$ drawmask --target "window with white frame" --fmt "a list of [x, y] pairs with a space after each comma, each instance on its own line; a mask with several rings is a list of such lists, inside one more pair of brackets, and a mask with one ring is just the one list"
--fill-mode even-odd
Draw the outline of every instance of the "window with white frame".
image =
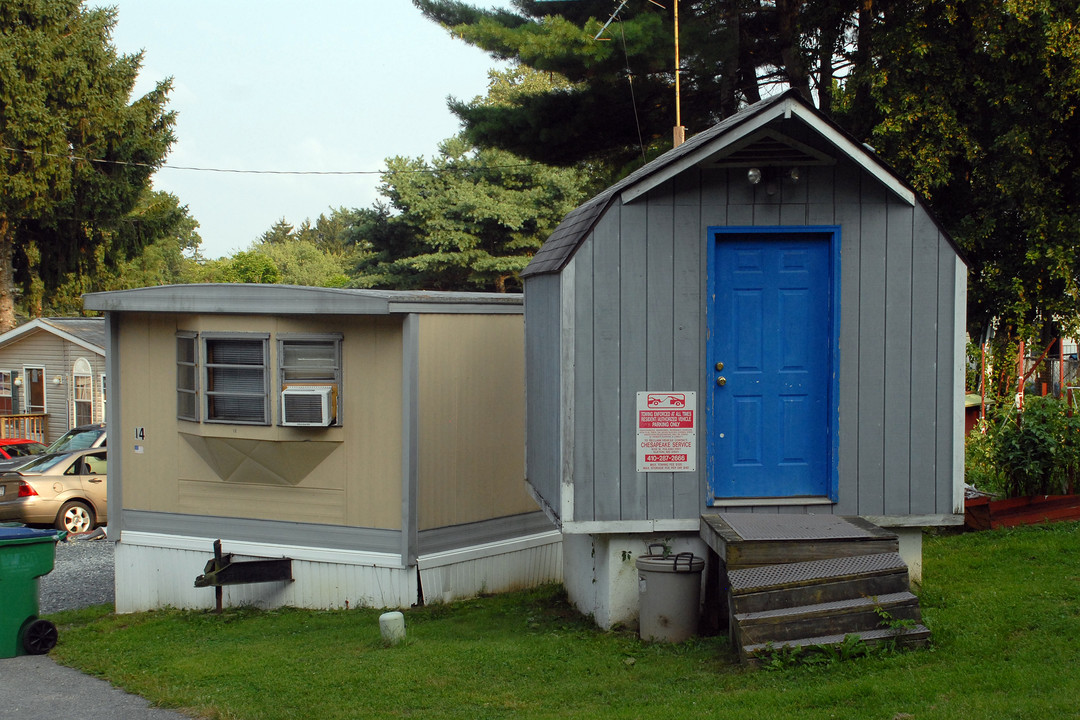
[[93, 422], [92, 375], [73, 375], [73, 398], [75, 414], [75, 426], [85, 425]]
[[[277, 336], [278, 346], [279, 381], [281, 389], [303, 387], [331, 387], [335, 398], [341, 383], [341, 346], [342, 336], [338, 334], [282, 334]], [[337, 402], [332, 425], [341, 425], [340, 404]]]
[[0, 371], [0, 415], [9, 415], [13, 413], [13, 396], [12, 389], [13, 373], [10, 371]]
[[203, 335], [203, 348], [205, 387], [205, 421], [245, 424], [269, 424], [268, 381], [267, 371], [268, 359], [268, 335], [215, 335]]
[[181, 419], [199, 421], [197, 342], [197, 334], [181, 332], [176, 335], [177, 387], [177, 417]]

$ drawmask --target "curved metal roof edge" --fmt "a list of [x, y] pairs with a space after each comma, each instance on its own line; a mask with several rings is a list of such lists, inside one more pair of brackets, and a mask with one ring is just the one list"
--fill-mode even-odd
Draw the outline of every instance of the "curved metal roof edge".
[[254, 315], [308, 315], [312, 314], [355, 315], [414, 313], [514, 313], [522, 311], [523, 295], [519, 293], [490, 293], [435, 291], [407, 291], [325, 288], [289, 285], [229, 284], [208, 284], [171, 285], [92, 293], [83, 296], [84, 306], [88, 310], [112, 312], [173, 312], [180, 313]]

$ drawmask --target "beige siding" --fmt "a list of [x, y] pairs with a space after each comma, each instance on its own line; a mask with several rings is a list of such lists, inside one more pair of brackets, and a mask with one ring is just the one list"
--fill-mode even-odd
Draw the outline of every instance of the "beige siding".
[[[112, 450], [123, 452], [123, 501], [125, 509], [395, 529], [401, 525], [401, 319], [378, 317], [320, 319], [223, 316], [151, 315], [131, 313], [122, 316], [119, 345], [122, 368], [122, 424]], [[341, 401], [342, 427], [308, 428], [195, 423], [176, 419], [175, 335], [177, 331], [269, 332], [272, 420], [278, 422], [278, 389], [276, 336], [280, 333], [340, 333], [344, 336]], [[135, 429], [145, 429], [145, 439], [135, 440]]]
[[536, 511], [536, 503], [528, 496], [524, 481], [524, 339], [523, 316], [425, 315], [420, 320], [419, 395], [417, 412], [419, 419], [419, 530], [423, 530]]
[[[104, 422], [101, 380], [105, 370], [104, 357], [94, 352], [46, 331], [38, 331], [0, 349], [0, 370], [24, 374], [24, 367], [42, 367], [45, 371], [45, 395], [46, 411], [49, 415], [46, 436], [47, 443], [53, 441], [73, 426], [75, 416], [72, 398], [72, 372], [75, 362], [80, 358], [86, 358], [92, 369], [93, 402], [92, 422]], [[16, 390], [18, 397], [17, 412], [26, 412], [26, 394], [25, 386]], [[54, 384], [53, 379], [59, 375], [62, 379], [61, 385]]]

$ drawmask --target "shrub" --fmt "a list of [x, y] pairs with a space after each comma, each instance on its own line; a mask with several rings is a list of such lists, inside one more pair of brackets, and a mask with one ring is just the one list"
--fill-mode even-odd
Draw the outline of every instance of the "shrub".
[[1080, 413], [1071, 413], [1067, 403], [1056, 398], [1035, 396], [1027, 399], [1023, 413], [1018, 413], [1014, 407], [1008, 406], [997, 413], [987, 438], [989, 446], [987, 456], [1001, 474], [1005, 494], [1009, 497], [1050, 494], [1063, 494], [1071, 490], [1074, 473], [1080, 465]]

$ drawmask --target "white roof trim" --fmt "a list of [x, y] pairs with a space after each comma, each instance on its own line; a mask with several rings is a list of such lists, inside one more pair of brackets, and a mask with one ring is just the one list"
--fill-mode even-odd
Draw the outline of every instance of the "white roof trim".
[[71, 334], [47, 322], [41, 318], [37, 318], [31, 321], [0, 335], [0, 347], [6, 347], [20, 340], [36, 331], [43, 331], [48, 332], [62, 339], [72, 343], [98, 355], [104, 356], [105, 351], [103, 347], [95, 345]]
[[782, 113], [782, 107], [792, 101], [784, 101], [771, 112], [763, 112], [732, 129], [721, 134], [697, 150], [682, 157], [624, 190], [621, 194], [621, 203], [626, 204], [646, 194], [650, 191], [715, 154], [719, 148], [726, 147], [741, 137], [766, 125]]
[[853, 142], [846, 136], [839, 132], [830, 124], [822, 122], [818, 116], [806, 107], [795, 103], [793, 109], [795, 114], [812, 126], [853, 161], [860, 166], [908, 204], [912, 206], [916, 206], [916, 197], [914, 191], [907, 187], [893, 174], [872, 158], [861, 145]]
[[695, 151], [682, 157], [624, 190], [621, 194], [621, 202], [625, 204], [634, 201], [665, 182], [711, 157], [721, 148], [729, 145], [761, 128], [779, 117], [789, 118], [794, 114], [819, 133], [846, 156], [875, 178], [902, 200], [913, 207], [916, 203], [916, 194], [879, 163], [862, 147], [824, 121], [812, 110], [793, 99], [789, 98], [718, 136]]

